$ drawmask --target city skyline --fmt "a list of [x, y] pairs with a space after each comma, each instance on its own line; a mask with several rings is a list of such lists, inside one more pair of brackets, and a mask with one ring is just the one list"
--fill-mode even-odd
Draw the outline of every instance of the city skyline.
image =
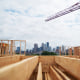
[[[68, 48], [69, 47], [77, 47], [75, 46], [69, 45], [71, 44], [66, 45], [63, 43], [61, 43], [61, 45], [56, 42], [57, 43], [51, 42], [49, 42], [49, 45], [53, 48], [57, 47], [58, 45], [60, 47], [64, 45], [65, 46]], [[26, 49], [30, 49], [29, 50], [33, 48], [34, 46], [34, 44], [38, 44], [38, 47], [40, 47], [42, 43], [47, 43], [49, 41], [43, 42], [38, 43], [40, 42], [32, 43], [30, 48], [30, 44], [26, 42]], [[15, 44], [17, 48], [18, 47], [20, 46], [20, 43], [17, 43]], [[24, 46], [22, 43], [21, 46], [22, 44], [22, 50]], [[78, 44], [77, 46], [79, 46]]]
[[[58, 56], [60, 52], [60, 48], [61, 50], [61, 54], [64, 55], [66, 53], [68, 53], [68, 49], [72, 48], [73, 47], [64, 46], [64, 45], [53, 47], [51, 46], [49, 42], [44, 42], [46, 43], [41, 43], [41, 46], [38, 45], [38, 43], [34, 43], [33, 47], [30, 49], [26, 49], [26, 54], [40, 54], [41, 55], [43, 51], [53, 52], [57, 54]], [[20, 53], [20, 49], [22, 54], [23, 53], [24, 53], [25, 50], [22, 50], [22, 47], [21, 50], [19, 45], [17, 48], [16, 46], [16, 53]]]

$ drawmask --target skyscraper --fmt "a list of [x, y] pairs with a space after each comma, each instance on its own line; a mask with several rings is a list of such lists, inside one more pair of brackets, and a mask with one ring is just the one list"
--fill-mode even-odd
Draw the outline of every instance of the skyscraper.
[[38, 50], [38, 44], [36, 42], [34, 45], [34, 52], [37, 52]]
[[57, 46], [56, 49], [56, 53], [59, 54], [59, 46]]
[[56, 52], [56, 50], [57, 49], [53, 48], [53, 52]]
[[43, 51], [47, 51], [47, 45], [43, 43], [42, 42], [42, 47]]
[[47, 42], [47, 48], [49, 48], [49, 42]]
[[63, 56], [65, 52], [65, 48], [63, 44], [62, 46], [62, 54]]
[[20, 53], [20, 47], [17, 47], [16, 52], [16, 53]]

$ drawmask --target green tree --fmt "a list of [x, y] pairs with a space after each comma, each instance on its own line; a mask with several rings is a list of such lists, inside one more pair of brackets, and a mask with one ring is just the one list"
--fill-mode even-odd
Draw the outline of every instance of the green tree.
[[43, 50], [42, 55], [57, 55], [57, 54], [53, 52], [44, 51]]

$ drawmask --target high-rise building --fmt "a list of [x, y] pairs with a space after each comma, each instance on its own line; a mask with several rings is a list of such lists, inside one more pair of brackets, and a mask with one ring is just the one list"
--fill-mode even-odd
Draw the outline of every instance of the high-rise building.
[[51, 51], [50, 50], [49, 42], [46, 43], [47, 51]]
[[47, 42], [47, 48], [49, 48], [49, 42]]
[[38, 44], [36, 42], [34, 45], [34, 52], [37, 52], [38, 50]]
[[17, 50], [20, 51], [20, 47], [17, 47]]
[[16, 52], [16, 53], [20, 53], [20, 47], [17, 47]]
[[44, 48], [45, 44], [43, 42], [42, 44], [42, 51], [44, 51]]
[[53, 52], [56, 52], [56, 50], [57, 49], [53, 48]]
[[49, 53], [50, 52], [52, 51], [50, 46], [48, 49]]
[[66, 54], [65, 53], [65, 48], [63, 44], [62, 46], [62, 55]]
[[47, 45], [43, 43], [42, 44], [43, 51], [47, 51]]
[[57, 46], [56, 49], [56, 53], [59, 54], [59, 46]]

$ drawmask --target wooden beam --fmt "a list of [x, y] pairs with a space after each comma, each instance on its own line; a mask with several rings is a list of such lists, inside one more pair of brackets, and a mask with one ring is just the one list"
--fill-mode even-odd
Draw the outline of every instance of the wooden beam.
[[61, 47], [59, 47], [59, 55], [61, 55]]
[[47, 78], [47, 72], [45, 72], [45, 80], [49, 80]]
[[5, 47], [5, 56], [8, 56], [8, 47]]
[[49, 73], [47, 71], [47, 77], [48, 79], [46, 80], [52, 80]]
[[[24, 41], [25, 43], [25, 40], [13, 40], [16, 41]], [[10, 40], [1, 40], [4, 41], [12, 41]]]
[[66, 45], [65, 47], [65, 51], [64, 52], [66, 57]]
[[78, 53], [80, 57], [80, 45], [79, 47], [78, 50], [79, 48], [79, 53]]
[[52, 68], [54, 67], [50, 66], [50, 74], [53, 80], [63, 80], [61, 76], [55, 71], [56, 70]]
[[14, 43], [14, 56], [16, 54], [15, 51], [15, 40]]
[[78, 47], [74, 47], [74, 55], [78, 55]]
[[2, 53], [1, 53], [3, 57], [4, 55], [4, 49], [3, 44], [3, 40], [1, 40], [1, 43]]
[[20, 42], [20, 56], [21, 54], [21, 40]]
[[64, 80], [72, 80], [60, 70], [56, 67], [54, 65], [54, 69], [62, 76]]
[[26, 39], [25, 42], [25, 46], [24, 55], [26, 55]]
[[72, 48], [69, 48], [69, 55], [72, 55]]
[[37, 80], [42, 80], [42, 66], [40, 61], [38, 69]]
[[10, 49], [10, 55], [13, 55], [13, 40], [11, 40]]
[[25, 42], [25, 40], [13, 40], [16, 41], [20, 41]]
[[45, 80], [52, 80], [49, 73], [47, 72], [45, 72]]
[[1, 41], [1, 57], [2, 55], [2, 39]]
[[9, 52], [9, 39], [8, 42], [8, 55], [10, 55]]

